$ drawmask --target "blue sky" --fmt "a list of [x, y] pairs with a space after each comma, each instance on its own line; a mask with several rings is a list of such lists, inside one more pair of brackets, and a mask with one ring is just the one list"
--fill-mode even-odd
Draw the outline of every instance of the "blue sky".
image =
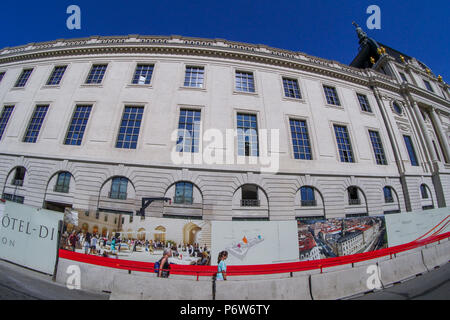
[[[3, 1], [1, 5], [2, 17], [2, 30], [0, 38], [0, 47], [16, 46], [34, 42], [101, 35], [126, 35], [131, 34], [154, 35], [177, 35], [210, 38], [219, 38], [236, 41], [265, 45], [290, 50], [304, 52], [308, 54], [349, 64], [357, 53], [358, 47], [357, 37], [351, 22], [356, 21], [374, 39], [422, 61], [430, 67], [435, 74], [441, 74], [446, 82], [450, 82], [450, 67], [448, 63], [448, 56], [450, 51], [449, 24], [450, 1], [446, 0], [420, 1], [416, 0], [396, 1], [374, 0], [370, 1], [328, 0], [279, 0], [275, 1], [255, 0], [204, 1], [152, 0], [141, 1], [131, 0], [114, 1], [94, 0], [59, 0], [55, 1], [42, 0], [38, 1]], [[66, 12], [67, 7], [74, 4], [81, 8], [81, 30], [68, 30], [65, 22], [69, 16]], [[377, 4], [381, 10], [381, 30], [367, 30], [366, 21], [370, 15], [366, 13], [367, 6]]]

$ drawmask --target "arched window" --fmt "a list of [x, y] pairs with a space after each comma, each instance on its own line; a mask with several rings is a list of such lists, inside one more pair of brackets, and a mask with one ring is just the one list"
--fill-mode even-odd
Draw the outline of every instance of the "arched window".
[[57, 192], [68, 193], [70, 184], [71, 174], [68, 172], [60, 172], [58, 175], [56, 185], [55, 183], [54, 191]]
[[24, 178], [25, 180], [26, 169], [23, 167], [17, 167], [15, 171], [15, 174], [13, 180], [11, 181], [12, 185], [19, 186], [23, 186]]
[[385, 201], [385, 203], [393, 203], [394, 201], [392, 190], [392, 188], [387, 186], [383, 188], [384, 197]]
[[127, 198], [128, 179], [124, 177], [114, 177], [116, 178], [112, 178], [111, 189], [110, 193], [109, 194], [109, 198], [113, 199], [126, 200]]
[[300, 188], [301, 200], [301, 206], [317, 206], [317, 203], [315, 198], [314, 189], [313, 187], [305, 186], [304, 186]]
[[179, 204], [192, 204], [193, 202], [193, 184], [189, 182], [180, 182], [176, 183], [174, 203]]
[[250, 207], [258, 207], [260, 206], [260, 202], [258, 196], [258, 186], [250, 184], [246, 184], [241, 187], [242, 194], [241, 201], [241, 206]]
[[358, 192], [358, 188], [354, 186], [350, 186], [347, 190], [348, 194], [349, 205], [357, 205], [361, 204], [361, 200], [360, 200]]
[[422, 199], [428, 199], [429, 197], [427, 189], [427, 186], [424, 184], [423, 183], [420, 187], [420, 188]]

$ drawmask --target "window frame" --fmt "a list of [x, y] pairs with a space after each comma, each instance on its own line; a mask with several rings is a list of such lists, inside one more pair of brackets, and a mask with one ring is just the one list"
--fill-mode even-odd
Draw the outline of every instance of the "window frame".
[[[30, 80], [32, 75], [33, 75], [35, 67], [24, 67], [20, 73], [13, 87], [13, 89], [23, 89], [26, 87]], [[31, 70], [28, 76], [25, 81], [25, 82], [22, 86], [18, 86], [19, 83], [21, 79], [25, 72], [26, 71], [28, 71]]]
[[[131, 72], [131, 75], [129, 83], [127, 85], [131, 87], [149, 87], [149, 88], [153, 87], [154, 80], [156, 68], [156, 63], [154, 62], [144, 62], [138, 61], [133, 64], [133, 68]], [[152, 73], [149, 84], [145, 84], [133, 83], [136, 73], [138, 67], [144, 65], [149, 66], [153, 66]]]
[[430, 92], [435, 93], [435, 92], [431, 84], [428, 80], [424, 79], [422, 79], [426, 90]]
[[[258, 112], [247, 110], [235, 110], [235, 120], [234, 124], [236, 131], [236, 153], [235, 153], [238, 158], [258, 158], [260, 155], [260, 143], [259, 138], [260, 140], [259, 132], [260, 126], [259, 128], [259, 123], [261, 123]], [[240, 129], [238, 125], [238, 119], [239, 115], [244, 115], [254, 116], [256, 121], [257, 143], [257, 155], [252, 155], [251, 149], [250, 147], [250, 151], [249, 155], [245, 155], [245, 137], [244, 140], [244, 155], [240, 155], [239, 152], [239, 136], [238, 129]]]
[[[356, 92], [356, 97], [360, 107], [360, 111], [366, 114], [374, 114], [373, 110], [368, 97], [367, 94], [362, 93], [358, 92]], [[369, 110], [364, 110], [361, 102], [360, 97], [363, 97], [367, 106]]]
[[[174, 204], [187, 205], [192, 205], [194, 202], [194, 189], [195, 187], [193, 183], [188, 181], [179, 181], [175, 183], [174, 197], [173, 202]], [[183, 191], [181, 196], [177, 194], [177, 189], [182, 185], [183, 185], [182, 190]], [[188, 186], [189, 184], [190, 190], [190, 198], [186, 196], [186, 186]], [[176, 199], [181, 199], [177, 197], [182, 197], [180, 198], [184, 201], [179, 201]], [[188, 199], [188, 201], [185, 200]]]
[[[62, 171], [57, 174], [56, 181], [54, 187], [54, 192], [65, 193], [69, 193], [70, 191], [70, 184], [72, 177], [71, 173], [67, 171]], [[60, 178], [63, 174], [65, 176], [61, 179], [63, 179], [62, 184], [58, 183], [60, 182]]]
[[[21, 142], [28, 143], [36, 143], [38, 142], [41, 135], [42, 130], [46, 123], [46, 119], [48, 118], [48, 114], [50, 110], [50, 104], [44, 103], [37, 103], [34, 108], [30, 117], [29, 118], [27, 126], [26, 124], [25, 132], [21, 140]], [[38, 132], [34, 141], [25, 141], [27, 140], [28, 132], [29, 131], [32, 124], [33, 119], [37, 111], [38, 107], [46, 107], [46, 111], [39, 126], [39, 128]]]
[[[206, 90], [207, 70], [207, 65], [203, 64], [190, 63], [186, 63], [184, 64], [183, 65], [183, 71], [184, 71], [181, 77], [181, 82], [180, 89], [197, 90], [202, 91]], [[191, 67], [192, 68], [203, 68], [203, 79], [202, 86], [200, 87], [190, 86], [186, 86], [185, 83], [187, 71], [187, 69]]]
[[[123, 176], [117, 176], [112, 178], [111, 179], [111, 185], [110, 190], [108, 196], [109, 199], [118, 200], [127, 200], [128, 196], [128, 184], [130, 181], [129, 179]], [[113, 191], [115, 181], [119, 181], [118, 183], [117, 192]], [[125, 193], [122, 189], [122, 192], [121, 190], [124, 185], [125, 187]], [[121, 197], [124, 193], [126, 197]], [[126, 181], [126, 184], [123, 183], [123, 181]], [[116, 196], [117, 193], [117, 198]]]
[[[419, 158], [417, 157], [417, 153], [413, 142], [412, 137], [411, 135], [403, 134], [403, 138], [405, 146], [409, 159], [410, 165], [415, 167], [419, 167], [420, 165]], [[408, 148], [408, 144], [406, 141], [407, 139], [405, 138], [409, 138], [410, 142], [411, 150]], [[414, 156], [414, 163], [416, 163], [417, 164], [413, 164], [413, 160], [411, 157], [411, 152]]]
[[[343, 104], [344, 106], [343, 100], [341, 97], [342, 95], [340, 94], [337, 86], [333, 84], [323, 83], [321, 83], [321, 90], [324, 101], [325, 106], [330, 107], [341, 109], [341, 110], [344, 109]], [[325, 89], [326, 87], [334, 89], [339, 105], [334, 104], [330, 104], [328, 101]]]
[[[233, 74], [232, 79], [233, 83], [232, 86], [233, 90], [233, 94], [241, 94], [254, 95], [258, 95], [257, 77], [256, 72], [255, 70], [250, 70], [246, 68], [233, 68]], [[254, 91], [241, 91], [237, 90], [237, 74], [238, 72], [245, 73], [251, 73], [253, 76], [253, 83]]]
[[[288, 116], [287, 119], [288, 134], [290, 138], [290, 147], [292, 158], [295, 160], [308, 161], [315, 160], [315, 156], [313, 151], [312, 138], [310, 134], [310, 130], [308, 120], [306, 119], [295, 117]], [[294, 143], [292, 135], [291, 120], [293, 121], [297, 121], [304, 122], [305, 124], [308, 137], [310, 159], [304, 158], [306, 159], [297, 158], [295, 157], [294, 144]]]
[[[44, 89], [46, 87], [58, 88], [61, 87], [64, 77], [66, 74], [69, 68], [69, 65], [67, 64], [60, 64], [58, 65], [53, 65], [53, 67], [44, 85]], [[56, 70], [56, 68], [62, 68], [60, 67], [65, 67], [64, 71], [61, 76], [58, 83], [56, 84], [49, 84], [49, 82], [54, 74]]]
[[[0, 114], [0, 143], [4, 138], [4, 136], [6, 132], [11, 119], [13, 115], [15, 109], [15, 105], [13, 104], [5, 104], [2, 109], [1, 113]], [[6, 109], [7, 108], [11, 108], [11, 110], [8, 115], [8, 119], [6, 120], [3, 119]]]
[[[104, 62], [98, 61], [100, 62], [91, 62], [90, 67], [87, 71], [84, 78], [84, 82], [83, 82], [82, 86], [87, 87], [102, 87], [107, 77], [108, 72], [111, 67], [111, 63], [109, 62]], [[94, 66], [98, 66], [100, 65], [106, 65], [106, 68], [103, 75], [102, 79], [100, 83], [89, 83], [87, 82], [92, 71], [94, 67]]]
[[[194, 106], [195, 107], [185, 106], [179, 106], [178, 111], [177, 131], [177, 135], [175, 143], [175, 148], [176, 152], [183, 153], [188, 153], [192, 154], [197, 153], [201, 153], [202, 149], [202, 132], [203, 118], [202, 109]], [[200, 114], [200, 123], [198, 133], [199, 134], [198, 138], [197, 151], [192, 151], [192, 149], [195, 145], [191, 143], [190, 147], [190, 151], [185, 151], [184, 148], [185, 147], [184, 142], [182, 145], [180, 151], [178, 145], [179, 133], [181, 129], [180, 127], [181, 113], [183, 111], [188, 112], [190, 111], [195, 112], [199, 112]], [[195, 131], [193, 127], [194, 133], [194, 138], [195, 136]], [[183, 141], [185, 136], [183, 134]], [[195, 116], [194, 118], [194, 124], [195, 122]], [[184, 124], [188, 124], [185, 121]], [[183, 130], [188, 130], [184, 128], [183, 128]], [[191, 140], [194, 141], [195, 139]]]
[[[95, 104], [87, 102], [89, 103], [76, 103], [73, 109], [71, 116], [70, 116], [68, 125], [66, 131], [66, 133], [63, 138], [62, 144], [66, 146], [76, 146], [80, 147], [84, 144], [85, 138], [89, 123], [89, 119], [93, 116], [92, 115], [94, 109], [94, 105]], [[90, 107], [89, 115], [84, 126], [84, 129], [82, 133], [82, 137], [80, 141], [80, 144], [70, 144], [66, 143], [68, 136], [70, 132], [70, 128], [73, 124], [72, 123], [74, 119], [74, 117], [77, 111], [78, 107]], [[76, 127], [76, 123], [74, 126]], [[73, 140], [73, 138], [70, 139]]]
[[[374, 157], [375, 163], [377, 165], [388, 165], [389, 163], [384, 146], [384, 143], [380, 133], [380, 129], [371, 128], [367, 128], [367, 132], [369, 137], [370, 144], [372, 147], [372, 153]], [[379, 141], [377, 142], [380, 144], [380, 148], [382, 152], [382, 156], [384, 157], [384, 162], [380, 163], [378, 162], [377, 153], [375, 149], [374, 143], [372, 139], [371, 133], [375, 133]]]
[[[337, 153], [337, 158], [338, 162], [343, 163], [357, 163], [356, 152], [355, 145], [349, 128], [350, 128], [349, 124], [342, 123], [336, 122], [331, 122], [331, 127], [334, 139], [333, 138], [334, 141]], [[337, 139], [336, 131], [335, 126], [341, 127], [345, 127], [346, 129], [349, 141], [349, 144], [351, 148], [351, 154], [353, 161], [342, 161], [341, 155], [339, 147], [339, 143]]]
[[[144, 126], [144, 122], [146, 106], [142, 104], [138, 103], [124, 103], [121, 115], [119, 119], [118, 129], [114, 143], [114, 150], [137, 150], [140, 146], [140, 136]], [[121, 134], [122, 125], [122, 121], [128, 121], [124, 119], [126, 108], [131, 108], [142, 109], [142, 116], [140, 120], [140, 124], [139, 129], [137, 135], [136, 144], [135, 148], [120, 146], [122, 147], [118, 147], [119, 139]], [[123, 132], [124, 137], [123, 144], [127, 142], [126, 139], [127, 133]], [[131, 147], [133, 142], [131, 139], [129, 142]], [[125, 130], [128, 129], [128, 124], [125, 128]], [[132, 136], [136, 134], [133, 133]], [[133, 120], [136, 121], [138, 120]]]

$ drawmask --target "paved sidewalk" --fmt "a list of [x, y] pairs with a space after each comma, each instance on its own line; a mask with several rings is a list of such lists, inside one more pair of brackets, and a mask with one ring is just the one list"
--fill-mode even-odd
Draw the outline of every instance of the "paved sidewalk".
[[0, 260], [0, 300], [109, 300], [109, 294], [103, 293], [97, 293], [81, 290], [71, 290], [61, 284], [52, 281], [51, 276], [36, 272], [2, 260]]

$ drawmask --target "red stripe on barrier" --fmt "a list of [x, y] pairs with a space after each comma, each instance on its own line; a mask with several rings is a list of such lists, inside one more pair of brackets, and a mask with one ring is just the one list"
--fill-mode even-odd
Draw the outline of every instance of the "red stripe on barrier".
[[[370, 260], [414, 249], [443, 239], [450, 238], [450, 232], [439, 235], [431, 236], [425, 239], [412, 241], [412, 242], [388, 248], [357, 254], [339, 257], [308, 261], [273, 264], [236, 266], [227, 266], [227, 275], [239, 276], [240, 275], [257, 275], [283, 273], [296, 272], [309, 270], [320, 269]], [[60, 258], [106, 267], [144, 272], [154, 272], [154, 263], [127, 260], [89, 255], [60, 249], [59, 254]], [[171, 264], [170, 274], [174, 274], [200, 276], [213, 276], [217, 271], [217, 266], [178, 265]]]
[[[435, 226], [426, 233], [420, 237], [415, 240], [416, 241], [423, 238], [430, 233], [440, 225], [446, 220], [450, 217], [450, 215], [447, 216]], [[430, 235], [432, 235], [436, 234], [436, 232], [435, 232]], [[444, 228], [446, 224], [447, 226], [448, 220], [447, 222], [444, 226]], [[443, 228], [439, 229], [442, 230], [442, 229]]]

